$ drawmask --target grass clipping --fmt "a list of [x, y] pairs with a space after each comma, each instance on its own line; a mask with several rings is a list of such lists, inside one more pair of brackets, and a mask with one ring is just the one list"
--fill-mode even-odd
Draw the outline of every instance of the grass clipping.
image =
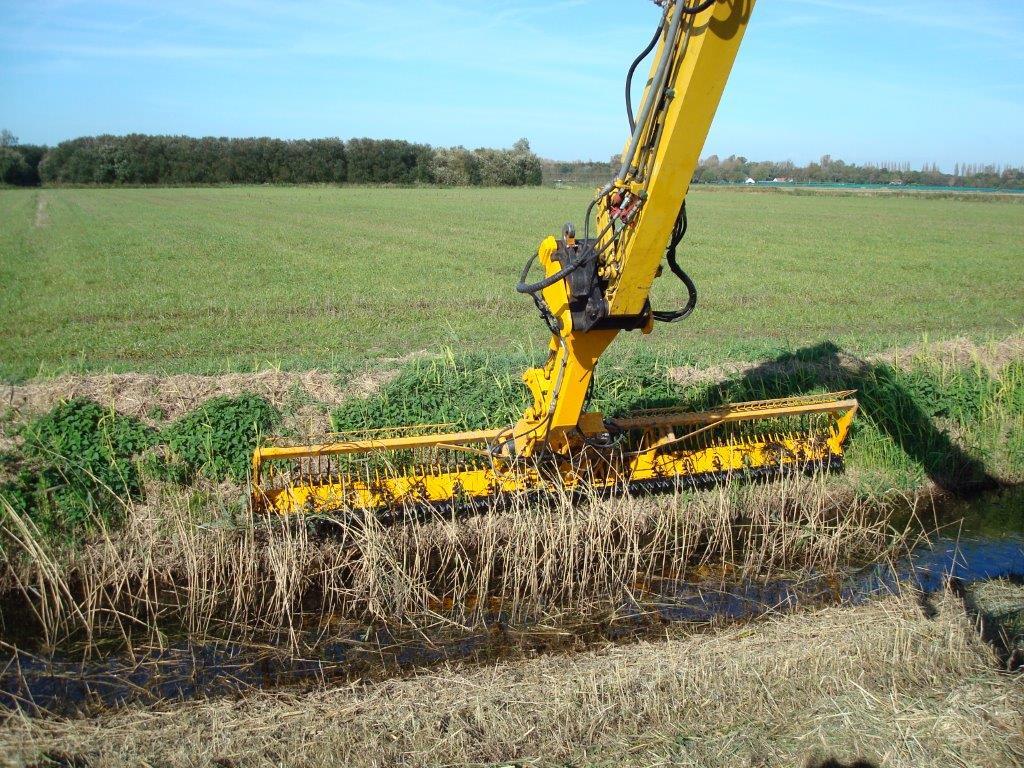
[[784, 766], [865, 760], [883, 766], [1017, 766], [1024, 758], [1024, 689], [1021, 678], [997, 673], [991, 650], [980, 641], [959, 600], [947, 595], [938, 597], [935, 614], [927, 618], [913, 597], [896, 597], [854, 608], [836, 608], [776, 618], [707, 635], [678, 636], [570, 656], [556, 655], [467, 669], [453, 668], [405, 679], [298, 694], [257, 694], [241, 700], [215, 700], [154, 709], [132, 708], [91, 720], [34, 720], [11, 717], [0, 733], [0, 748], [13, 765], [49, 756], [96, 766], [294, 765], [583, 764], [591, 765]]

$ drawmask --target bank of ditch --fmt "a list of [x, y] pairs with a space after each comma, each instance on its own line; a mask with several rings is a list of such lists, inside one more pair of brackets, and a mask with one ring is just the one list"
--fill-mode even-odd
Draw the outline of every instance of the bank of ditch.
[[[765, 361], [700, 372], [664, 358], [642, 355], [612, 361], [599, 372], [593, 406], [611, 415], [664, 405], [700, 411], [727, 402], [855, 388], [862, 408], [852, 432], [844, 476], [788, 480], [768, 487], [737, 485], [652, 499], [557, 499], [464, 520], [420, 519], [389, 527], [361, 517], [334, 526], [328, 538], [311, 537], [304, 526], [271, 518], [253, 518], [244, 491], [252, 447], [270, 433], [308, 440], [310, 424], [342, 430], [432, 422], [473, 429], [512, 422], [522, 410], [526, 391], [518, 378], [526, 360], [487, 357], [421, 356], [394, 369], [366, 371], [342, 381], [323, 373], [232, 375], [219, 383], [207, 377], [159, 382], [131, 380], [33, 382], [11, 390], [4, 419], [0, 504], [5, 558], [0, 590], [28, 612], [48, 643], [74, 635], [132, 634], [165, 621], [197, 631], [224, 623], [240, 628], [292, 627], [312, 611], [363, 621], [432, 622], [438, 614], [463, 626], [490, 621], [498, 604], [504, 620], [527, 621], [562, 611], [615, 610], [639, 583], [667, 572], [684, 579], [688, 570], [715, 563], [733, 566], [745, 577], [791, 571], [826, 572], [895, 553], [907, 536], [906, 518], [928, 494], [969, 492], [1018, 483], [1024, 476], [1024, 345], [1016, 336], [984, 347], [949, 341], [862, 359], [827, 343]], [[88, 398], [106, 389], [108, 401]]]
[[[889, 566], [948, 518], [935, 517], [942, 500], [1019, 484], [1024, 477], [1024, 343], [1019, 335], [980, 347], [961, 341], [925, 344], [863, 359], [827, 343], [768, 360], [696, 370], [684, 361], [641, 355], [612, 360], [600, 370], [593, 406], [613, 415], [650, 407], [710, 408], [721, 403], [856, 388], [862, 408], [850, 437], [845, 474], [786, 477], [769, 485], [740, 483], [646, 498], [555, 498], [461, 519], [419, 518], [385, 526], [372, 517], [350, 516], [316, 531], [296, 521], [253, 514], [245, 496], [249, 455], [256, 442], [274, 434], [302, 440], [321, 430], [439, 422], [471, 429], [510, 422], [523, 408], [522, 359], [428, 355], [342, 376], [320, 372], [193, 377], [89, 376], [35, 381], [10, 388], [0, 424], [0, 637], [7, 665], [0, 760], [16, 764], [271, 765], [287, 756], [304, 764], [568, 763], [719, 765], [827, 765], [864, 759], [880, 765], [1009, 765], [1024, 759], [1021, 678], [998, 674], [1019, 659], [1019, 588], [1010, 582], [968, 584], [956, 594], [943, 592], [946, 565], [928, 586]], [[123, 668], [102, 696], [62, 675]], [[879, 564], [882, 588], [849, 594], [849, 575]], [[83, 690], [61, 713], [90, 714], [80, 719], [51, 716], [31, 698], [55, 702]], [[220, 688], [222, 652], [237, 660], [238, 688]], [[957, 530], [945, 527], [950, 563], [963, 561]], [[141, 690], [148, 658], [156, 690]], [[185, 668], [193, 678], [179, 686], [169, 679]], [[767, 613], [767, 622], [737, 621]]]

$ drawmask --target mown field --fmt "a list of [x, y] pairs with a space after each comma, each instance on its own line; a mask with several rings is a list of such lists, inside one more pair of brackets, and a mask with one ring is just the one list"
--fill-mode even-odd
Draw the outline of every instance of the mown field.
[[[215, 372], [273, 367], [347, 369], [425, 349], [486, 350], [540, 350], [546, 332], [531, 303], [512, 289], [521, 265], [543, 236], [558, 231], [565, 220], [579, 221], [590, 192], [584, 189], [427, 189], [242, 187], [190, 189], [62, 189], [0, 190], [0, 377], [10, 381], [61, 371]], [[928, 338], [1006, 336], [1024, 323], [1024, 201], [979, 198], [971, 201], [914, 196], [820, 195], [696, 189], [690, 197], [690, 229], [683, 257], [702, 294], [697, 313], [685, 323], [661, 328], [642, 343], [693, 364], [762, 357], [828, 340], [863, 353]], [[662, 279], [654, 290], [655, 307], [679, 301], [677, 283]], [[620, 350], [638, 343], [635, 335], [619, 342]]]

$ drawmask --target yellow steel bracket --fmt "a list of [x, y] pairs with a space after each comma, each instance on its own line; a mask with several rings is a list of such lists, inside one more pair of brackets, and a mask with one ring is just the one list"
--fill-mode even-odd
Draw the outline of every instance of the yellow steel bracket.
[[[561, 452], [568, 448], [571, 438], [569, 433], [580, 429], [583, 406], [597, 360], [617, 334], [615, 330], [574, 333], [565, 279], [559, 280], [542, 290], [543, 300], [557, 323], [558, 333], [553, 333], [549, 345], [549, 355], [543, 366], [527, 369], [522, 378], [532, 395], [533, 403], [513, 430], [516, 456], [532, 457], [541, 446]], [[546, 277], [555, 274], [564, 266], [553, 258], [559, 247], [555, 237], [547, 237], [538, 248], [538, 262], [543, 266]], [[591, 418], [583, 426], [595, 424]]]
[[[608, 282], [605, 292], [610, 319], [640, 316], [647, 304], [651, 284], [656, 274], [745, 30], [755, 0], [718, 1], [699, 13], [688, 13], [682, 0], [677, 0], [666, 9], [666, 15], [679, 23], [665, 27], [645, 94], [642, 120], [626, 148], [628, 170], [613, 185], [616, 194], [606, 196], [599, 207], [598, 227], [608, 247], [599, 266]], [[597, 360], [618, 333], [615, 329], [578, 332], [573, 329], [565, 280], [559, 280], [542, 291], [543, 300], [558, 323], [545, 365], [525, 372], [524, 379], [534, 401], [514, 430], [516, 454], [533, 456], [541, 446], [562, 452], [570, 446], [572, 432], [590, 428], [595, 419], [583, 419], [583, 406]], [[537, 259], [549, 277], [564, 266], [553, 259], [559, 243], [551, 236], [541, 243]], [[617, 236], [608, 215], [612, 196], [622, 200], [633, 195], [631, 214], [620, 222]], [[658, 81], [665, 90], [651, 93], [658, 71], [667, 73]], [[643, 130], [655, 140], [638, 140]], [[642, 330], [648, 334], [653, 326], [650, 318]]]

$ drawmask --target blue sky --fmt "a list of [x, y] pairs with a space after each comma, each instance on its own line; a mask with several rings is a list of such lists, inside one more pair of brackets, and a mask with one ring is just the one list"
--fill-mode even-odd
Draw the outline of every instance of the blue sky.
[[[620, 150], [625, 137], [622, 82], [626, 65], [651, 35], [659, 10], [648, 0], [362, 1], [178, 0], [159, 3], [140, 0], [0, 0], [0, 123], [26, 142], [52, 143], [83, 134], [143, 132], [200, 135], [303, 137], [396, 137], [439, 145], [506, 146], [524, 135], [544, 157], [604, 159]], [[852, 161], [935, 162], [950, 170], [954, 162], [1024, 164], [1024, 0], [759, 0], [705, 152], [804, 162], [826, 153]]]

